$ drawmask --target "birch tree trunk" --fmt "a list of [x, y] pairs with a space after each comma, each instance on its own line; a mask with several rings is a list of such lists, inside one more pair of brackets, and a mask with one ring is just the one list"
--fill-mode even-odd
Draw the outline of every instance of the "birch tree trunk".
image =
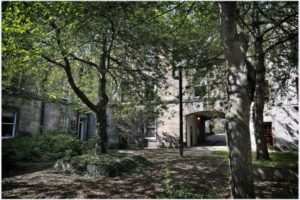
[[255, 198], [253, 179], [253, 175], [251, 157], [251, 145], [249, 127], [250, 105], [250, 100], [247, 76], [247, 68], [242, 49], [243, 43], [237, 29], [237, 13], [236, 2], [220, 2], [221, 17], [221, 39], [227, 63], [227, 91], [229, 103], [229, 108], [227, 113], [226, 111], [226, 131], [229, 149], [230, 181], [231, 194], [232, 198]]

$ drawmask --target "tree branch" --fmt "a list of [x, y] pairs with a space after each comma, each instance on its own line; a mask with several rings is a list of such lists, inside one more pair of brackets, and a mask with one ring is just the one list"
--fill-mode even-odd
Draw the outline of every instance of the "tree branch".
[[54, 60], [49, 58], [48, 56], [44, 55], [41, 56], [47, 61], [60, 67], [65, 68], [65, 65]]
[[[275, 25], [273, 28], [274, 29], [278, 27], [280, 27], [285, 33], [289, 33], [289, 31], [287, 30], [282, 26], [283, 22], [287, 21], [289, 18], [293, 17], [293, 15], [289, 16], [288, 19], [278, 24], [275, 22], [277, 21], [273, 20], [275, 19], [269, 16], [259, 9], [260, 10], [258, 10], [260, 14], [261, 14], [266, 18], [273, 22]], [[271, 26], [270, 28], [272, 28]]]
[[254, 35], [254, 32], [253, 31], [247, 24], [243, 19], [242, 16], [238, 15], [239, 20], [243, 26], [247, 28], [247, 30], [252, 34], [250, 35]]
[[177, 31], [184, 23], [187, 17], [190, 13], [192, 9], [195, 4], [195, 3], [194, 1], [188, 10], [182, 22], [172, 31], [169, 33], [173, 33]]
[[96, 105], [93, 104], [88, 98], [79, 88], [76, 84], [72, 75], [71, 69], [70, 65], [67, 65], [64, 69], [66, 73], [68, 80], [69, 83], [74, 92], [78, 97], [79, 98], [81, 99], [83, 103], [93, 111], [95, 112], [97, 109], [96, 110]]
[[150, 22], [163, 15], [176, 9], [183, 5], [185, 2], [183, 1], [184, 2], [179, 2], [179, 4], [172, 8], [168, 9], [168, 10], [157, 15], [150, 19], [142, 21], [142, 22], [131, 27], [132, 28], [134, 28], [141, 25], [142, 24], [149, 22]]
[[106, 72], [107, 70], [108, 72], [108, 70], [110, 67], [110, 56], [112, 47], [114, 42], [115, 36], [115, 29], [114, 24], [112, 20], [108, 19], [109, 23], [110, 21], [112, 33], [110, 44], [108, 50], [107, 66]]
[[[88, 107], [93, 111], [96, 112], [97, 109], [95, 104], [92, 103], [89, 99], [80, 89], [76, 84], [74, 79], [72, 75], [70, 63], [65, 50], [64, 49], [61, 42], [60, 34], [60, 30], [52, 21], [51, 26], [55, 29], [56, 33], [56, 41], [58, 46], [60, 50], [60, 52], [64, 60], [65, 64], [63, 68], [67, 76], [68, 81], [70, 85], [74, 92], [81, 101]], [[52, 63], [54, 63], [53, 61]]]
[[295, 34], [292, 34], [287, 37], [286, 38], [279, 41], [269, 46], [264, 52], [264, 54], [265, 54], [277, 46], [286, 42], [298, 36], [298, 33], [293, 33]]
[[264, 31], [263, 32], [261, 35], [263, 36], [269, 32], [270, 31], [280, 26], [281, 26], [281, 24], [287, 21], [293, 17], [295, 17], [296, 14], [292, 14], [294, 15], [289, 15], [278, 22], [279, 23], [273, 24], [275, 25], [270, 27]]
[[69, 55], [74, 58], [76, 60], [89, 65], [94, 67], [98, 70], [99, 69], [98, 65], [90, 61], [84, 60], [76, 56], [72, 53]]

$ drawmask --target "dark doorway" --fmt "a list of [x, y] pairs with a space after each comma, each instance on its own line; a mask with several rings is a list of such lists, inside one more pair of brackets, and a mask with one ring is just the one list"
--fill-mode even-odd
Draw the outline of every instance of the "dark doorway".
[[194, 127], [190, 126], [190, 139], [191, 143], [189, 144], [193, 145], [193, 128]]
[[264, 122], [264, 132], [266, 140], [267, 145], [271, 147], [275, 146], [274, 145], [274, 139], [272, 129], [272, 123], [270, 122]]
[[78, 133], [79, 135], [79, 139], [84, 140], [86, 140], [86, 136], [87, 132], [86, 134], [87, 130], [86, 132], [87, 123], [87, 119], [85, 117], [81, 117], [83, 118], [80, 118], [79, 123]]

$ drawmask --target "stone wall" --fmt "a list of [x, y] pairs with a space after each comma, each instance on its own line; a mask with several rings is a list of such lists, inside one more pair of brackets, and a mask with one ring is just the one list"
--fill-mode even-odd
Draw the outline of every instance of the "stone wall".
[[[26, 134], [36, 134], [40, 133], [41, 123], [41, 108], [42, 103], [40, 100], [32, 99], [26, 99], [21, 97], [15, 96], [6, 96], [8, 95], [2, 97], [2, 108], [4, 111], [8, 107], [12, 107], [18, 110], [17, 117], [17, 126], [16, 135], [18, 136]], [[75, 133], [75, 129], [71, 123], [72, 121], [76, 123], [76, 112], [70, 109], [67, 105], [56, 103], [51, 103], [47, 102], [49, 103], [45, 103], [44, 112], [44, 129], [43, 127], [44, 132], [55, 131], [62, 132]]]

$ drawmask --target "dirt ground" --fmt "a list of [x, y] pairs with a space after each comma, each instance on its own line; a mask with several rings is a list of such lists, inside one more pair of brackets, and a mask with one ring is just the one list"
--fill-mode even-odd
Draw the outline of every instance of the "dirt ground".
[[[47, 198], [77, 198], [81, 199], [86, 198], [161, 198], [166, 197], [165, 193], [164, 176], [167, 165], [170, 170], [172, 179], [172, 183], [190, 187], [198, 193], [203, 195], [210, 194], [214, 194], [213, 198], [229, 198], [228, 177], [228, 167], [224, 162], [220, 162], [221, 158], [216, 156], [211, 155], [209, 149], [201, 148], [203, 149], [190, 149], [186, 151], [184, 158], [180, 158], [176, 149], [137, 150], [125, 151], [131, 153], [143, 155], [153, 163], [153, 166], [140, 173], [128, 174], [113, 178], [101, 178], [97, 179], [85, 176], [60, 174], [54, 172], [51, 168], [32, 171], [29, 172], [24, 169], [25, 173], [2, 179], [2, 198], [38, 198], [42, 199]], [[265, 180], [261, 180], [260, 177], [256, 177], [255, 182], [257, 198], [284, 198], [289, 199], [293, 198], [298, 199], [298, 181], [292, 182], [288, 180], [275, 181]]]

